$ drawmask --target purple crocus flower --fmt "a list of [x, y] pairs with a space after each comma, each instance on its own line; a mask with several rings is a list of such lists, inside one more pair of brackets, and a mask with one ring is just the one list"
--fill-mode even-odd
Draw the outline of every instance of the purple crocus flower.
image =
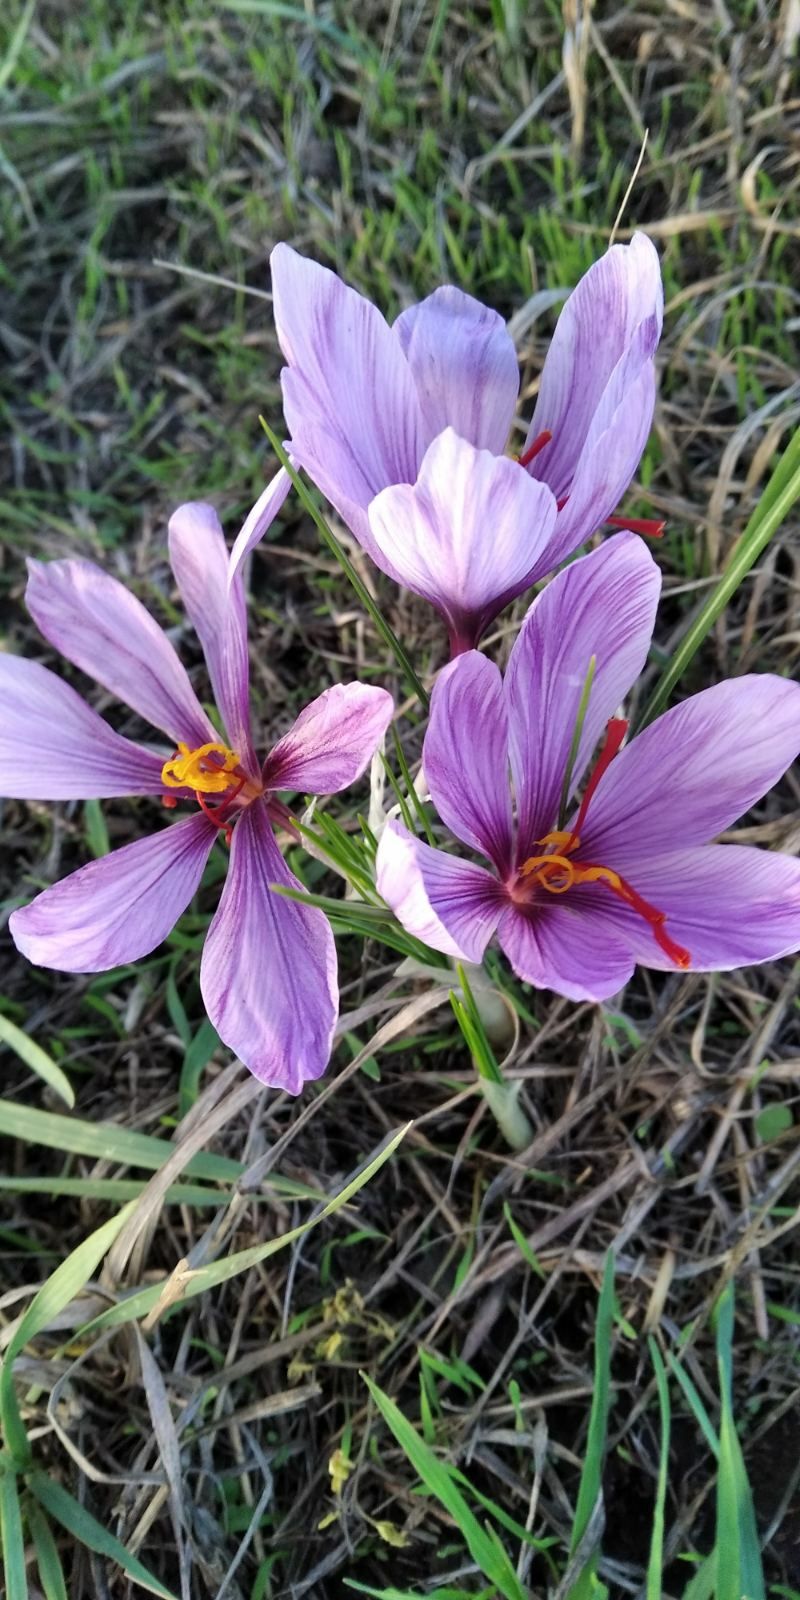
[[246, 614], [241, 580], [227, 588], [228, 554], [219, 520], [210, 505], [182, 505], [169, 522], [170, 560], [188, 613], [202, 643], [227, 745], [206, 715], [170, 642], [149, 613], [123, 585], [86, 560], [31, 561], [26, 603], [42, 634], [64, 656], [170, 738], [173, 754], [154, 752], [119, 735], [69, 686], [39, 663], [0, 654], [0, 794], [25, 800], [158, 795], [168, 807], [196, 801], [195, 813], [84, 866], [13, 913], [9, 926], [18, 949], [35, 964], [78, 973], [105, 970], [144, 957], [164, 940], [198, 888], [208, 855], [221, 832], [230, 844], [229, 872], [202, 951], [201, 987], [207, 1012], [223, 1040], [262, 1082], [294, 1092], [323, 1072], [329, 1057], [338, 1004], [336, 952], [330, 927], [322, 912], [271, 892], [271, 884], [301, 887], [285, 865], [272, 826], [290, 820], [274, 791], [288, 789], [323, 795], [342, 790], [364, 773], [394, 710], [388, 692], [356, 683], [331, 687], [308, 705], [263, 763], [256, 757], [250, 725]]
[[[442, 287], [388, 325], [376, 307], [330, 272], [280, 243], [271, 256], [275, 319], [283, 355], [282, 389], [292, 457], [322, 490], [373, 560], [391, 577], [436, 605], [448, 624], [453, 652], [471, 647], [507, 602], [552, 569], [611, 518], [636, 470], [651, 427], [655, 397], [654, 353], [661, 331], [663, 297], [657, 251], [645, 235], [636, 234], [629, 245], [614, 245], [586, 273], [563, 308], [544, 366], [533, 417], [520, 458], [503, 457], [518, 400], [519, 374], [514, 344], [500, 315], [454, 287]], [[234, 570], [262, 535], [288, 488], [288, 479], [279, 473], [238, 537], [231, 559]], [[633, 524], [640, 531], [658, 531], [656, 524]]]
[[[437, 811], [459, 842], [489, 859], [494, 871], [417, 840], [396, 821], [387, 825], [378, 850], [378, 888], [405, 928], [433, 948], [478, 963], [494, 933], [519, 978], [577, 1000], [602, 1000], [620, 991], [638, 964], [661, 969], [722, 970], [774, 959], [800, 949], [800, 862], [778, 852], [711, 842], [777, 781], [800, 751], [800, 686], [772, 675], [752, 675], [720, 683], [671, 709], [620, 750], [626, 724], [613, 716], [646, 661], [659, 591], [659, 574], [647, 550], [632, 534], [621, 534], [561, 572], [534, 602], [512, 650], [505, 678], [486, 657], [473, 650], [448, 665], [437, 680], [423, 753], [424, 770]], [[571, 780], [566, 779], [577, 714], [593, 657], [594, 674]], [[608, 719], [604, 742], [577, 806], [575, 795]], [[512, 814], [509, 764], [516, 805]]]

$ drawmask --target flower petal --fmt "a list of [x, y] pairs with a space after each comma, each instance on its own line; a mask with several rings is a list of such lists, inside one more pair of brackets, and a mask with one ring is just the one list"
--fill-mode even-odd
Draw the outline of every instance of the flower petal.
[[623, 940], [615, 937], [615, 930], [583, 904], [576, 890], [557, 903], [543, 905], [540, 911], [524, 913], [515, 908], [508, 909], [502, 918], [498, 930], [500, 944], [517, 975], [538, 988], [549, 989], [572, 1000], [602, 1001], [619, 992], [630, 978], [634, 969], [634, 959]]
[[800, 752], [800, 685], [765, 673], [722, 682], [676, 705], [644, 730], [618, 755], [600, 781], [582, 833], [582, 857], [625, 871], [627, 862], [707, 842], [740, 817], [777, 782]]
[[[588, 539], [618, 510], [620, 502], [636, 472], [650, 432], [655, 404], [655, 373], [651, 363], [644, 366], [625, 391], [603, 430], [595, 434], [594, 429], [579, 462], [568, 499], [559, 512], [550, 551], [550, 565], [557, 565]], [[601, 418], [602, 408], [598, 408], [596, 418]]]
[[297, 1095], [306, 1080], [319, 1078], [328, 1064], [338, 1009], [336, 951], [329, 923], [321, 912], [272, 892], [271, 883], [303, 888], [286, 867], [273, 835], [265, 807], [257, 802], [245, 811], [234, 828], [229, 871], [220, 904], [207, 935], [201, 963], [201, 988], [208, 1015], [225, 1043], [262, 1082]]
[[179, 506], [169, 521], [169, 547], [170, 559], [183, 603], [202, 645], [217, 706], [221, 713], [230, 743], [252, 775], [257, 771], [251, 736], [249, 701], [249, 670], [246, 607], [241, 577], [228, 581], [228, 550], [215, 508], [200, 501]]
[[623, 532], [561, 572], [534, 601], [512, 650], [505, 681], [508, 708], [510, 757], [518, 811], [518, 856], [529, 855], [535, 842], [556, 825], [558, 807], [581, 697], [592, 655], [596, 664], [581, 740], [573, 770], [573, 790], [577, 785], [604, 726], [643, 668], [653, 628], [660, 589], [660, 572], [641, 539]]
[[231, 550], [229, 561], [228, 581], [232, 582], [240, 571], [247, 556], [262, 539], [283, 505], [292, 487], [292, 481], [285, 468], [281, 467], [267, 485], [247, 516]]
[[[328, 494], [330, 484], [340, 484], [347, 498], [363, 506], [387, 484], [414, 480], [428, 437], [412, 376], [399, 341], [374, 305], [343, 283], [335, 274], [280, 243], [272, 252], [271, 261], [276, 329], [289, 370], [282, 375], [285, 414], [292, 438], [292, 454]], [[329, 494], [338, 509], [337, 495]], [[327, 482], [321, 483], [320, 467]]]
[[269, 789], [294, 789], [313, 794], [330, 794], [346, 788], [362, 775], [384, 736], [394, 711], [393, 700], [386, 690], [358, 683], [335, 685], [322, 693], [302, 711], [291, 728], [270, 753], [264, 766], [263, 780]]
[[391, 820], [382, 833], [376, 858], [378, 891], [407, 931], [430, 947], [457, 959], [480, 962], [507, 902], [502, 887], [486, 869], [467, 862], [415, 839], [400, 823]]
[[547, 428], [553, 439], [532, 464], [535, 476], [548, 484], [558, 499], [569, 493], [578, 462], [587, 442], [598, 407], [621, 359], [636, 340], [639, 362], [651, 359], [660, 337], [663, 309], [663, 292], [657, 251], [645, 234], [637, 233], [628, 245], [613, 245], [584, 275], [562, 309], [543, 369], [536, 406], [526, 445]]
[[511, 599], [528, 587], [539, 570], [549, 570], [549, 544], [555, 524], [555, 502], [547, 487], [536, 483], [515, 461], [474, 447], [449, 428], [436, 438], [424, 456], [417, 483], [386, 488], [369, 506], [369, 522], [376, 550], [373, 558], [392, 577], [436, 606], [447, 620], [454, 650], [474, 646], [488, 624]]
[[455, 287], [446, 285], [402, 313], [393, 325], [413, 374], [426, 423], [434, 436], [449, 426], [475, 446], [500, 455], [504, 450], [514, 415], [519, 388], [519, 371], [515, 347], [501, 315]]
[[76, 691], [39, 663], [0, 653], [0, 795], [20, 799], [63, 800], [157, 794], [164, 793], [161, 771], [165, 755], [159, 756], [114, 732]]
[[167, 936], [196, 892], [217, 831], [202, 815], [195, 815], [94, 860], [36, 897], [29, 905], [12, 913], [9, 926], [17, 948], [33, 964], [68, 972], [96, 972], [132, 962], [152, 952]]
[[429, 724], [423, 747], [423, 769], [437, 811], [455, 837], [492, 859], [502, 877], [510, 868], [512, 851], [512, 817], [509, 779], [507, 714], [501, 675], [497, 666], [475, 650], [457, 658], [440, 673], [433, 690]]
[[[746, 846], [708, 845], [644, 859], [629, 868], [629, 878], [635, 890], [666, 916], [665, 932], [689, 953], [691, 970], [729, 970], [786, 956], [800, 950], [800, 861], [787, 855]], [[624, 941], [640, 964], [663, 970], [675, 970], [675, 965], [656, 942], [647, 923], [614, 895], [608, 894], [605, 905], [597, 907], [606, 928]]]
[[72, 559], [44, 563], [29, 559], [26, 604], [42, 634], [60, 653], [172, 739], [196, 747], [217, 737], [195, 694], [185, 670], [162, 629], [129, 590], [88, 560]]

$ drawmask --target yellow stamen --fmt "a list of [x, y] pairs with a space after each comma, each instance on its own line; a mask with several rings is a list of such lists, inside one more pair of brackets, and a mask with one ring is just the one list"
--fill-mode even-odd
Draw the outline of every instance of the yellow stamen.
[[[545, 854], [528, 858], [519, 869], [522, 876], [527, 876], [535, 872], [545, 888], [552, 893], [564, 893], [576, 882], [576, 874], [579, 870], [566, 856], [555, 854]], [[553, 869], [555, 869], [555, 881], [553, 881]]]
[[195, 792], [215, 794], [227, 792], [231, 785], [231, 777], [239, 765], [239, 756], [223, 744], [211, 742], [191, 751], [184, 743], [178, 743], [178, 753], [163, 765], [161, 776], [165, 786], [176, 788], [188, 788]]

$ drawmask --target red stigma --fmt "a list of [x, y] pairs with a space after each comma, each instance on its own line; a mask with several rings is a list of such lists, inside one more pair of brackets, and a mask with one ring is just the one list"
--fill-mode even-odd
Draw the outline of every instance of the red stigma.
[[162, 796], [162, 805], [167, 809], [175, 809], [178, 803], [177, 798], [173, 795], [168, 795], [166, 794]]
[[551, 430], [545, 429], [537, 436], [518, 458], [519, 465], [526, 468], [530, 463], [551, 440], [553, 436]]
[[627, 719], [611, 718], [607, 724], [605, 739], [594, 768], [588, 781], [574, 826], [571, 831], [571, 841], [575, 840], [580, 833], [585, 820], [590, 802], [601, 779], [620, 749], [629, 725]]
[[659, 946], [674, 964], [684, 970], [689, 969], [691, 962], [690, 952], [681, 946], [668, 935], [665, 929], [666, 915], [647, 901], [619, 874], [614, 874], [619, 880], [619, 886], [607, 880], [605, 885], [647, 922]]
[[659, 538], [663, 536], [666, 526], [666, 520], [648, 519], [637, 519], [617, 515], [606, 518], [607, 525], [620, 529], [634, 532], [643, 536], [653, 538]]

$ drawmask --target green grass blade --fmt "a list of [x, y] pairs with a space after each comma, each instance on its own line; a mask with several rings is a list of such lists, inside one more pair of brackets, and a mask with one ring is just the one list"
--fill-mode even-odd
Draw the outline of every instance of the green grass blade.
[[482, 1527], [454, 1482], [447, 1468], [432, 1451], [394, 1402], [366, 1373], [362, 1377], [381, 1415], [416, 1472], [429, 1491], [449, 1514], [461, 1533], [473, 1559], [485, 1577], [494, 1583], [506, 1600], [525, 1600], [525, 1595], [503, 1546]]
[[714, 1600], [715, 1592], [717, 1565], [717, 1552], [716, 1547], [709, 1556], [705, 1558], [695, 1572], [684, 1590], [682, 1600]]
[[[610, 1252], [606, 1258], [597, 1316], [595, 1340], [594, 1386], [586, 1450], [570, 1544], [570, 1557], [574, 1554], [586, 1530], [602, 1486], [602, 1472], [606, 1448], [610, 1394], [610, 1359], [614, 1312], [614, 1259]], [[596, 1592], [595, 1572], [598, 1558], [595, 1554], [588, 1561], [576, 1583], [572, 1585], [566, 1600], [590, 1600]]]
[[[112, 1123], [96, 1124], [77, 1118], [46, 1112], [0, 1098], [0, 1134], [26, 1142], [121, 1165], [157, 1172], [175, 1151], [175, 1143], [151, 1135], [142, 1134]], [[187, 1164], [185, 1171], [188, 1177], [229, 1183], [237, 1180], [246, 1169], [243, 1164], [230, 1158], [200, 1151]], [[276, 1176], [270, 1176], [270, 1185], [276, 1192], [295, 1198], [319, 1199], [321, 1194], [308, 1186]]]
[[[87, 1198], [103, 1203], [122, 1203], [139, 1198], [145, 1186], [145, 1180], [76, 1178], [46, 1175], [41, 1177], [0, 1177], [0, 1192]], [[175, 1184], [168, 1189], [164, 1197], [165, 1204], [195, 1207], [218, 1207], [230, 1202], [234, 1190], [187, 1184]], [[260, 1196], [256, 1193], [249, 1197], [257, 1201]]]
[[8, 1466], [0, 1472], [0, 1543], [2, 1551], [5, 1586], [4, 1590], [5, 1600], [28, 1600], [23, 1531], [16, 1475], [12, 1467]]
[[667, 1358], [671, 1371], [679, 1383], [689, 1406], [714, 1456], [719, 1457], [719, 1441], [701, 1397], [687, 1371], [674, 1357], [671, 1353], [667, 1351]]
[[261, 417], [261, 424], [281, 464], [286, 470], [305, 509], [312, 518], [324, 541], [336, 559], [379, 633], [394, 655], [400, 668], [425, 711], [429, 710], [429, 697], [415, 671], [407, 653], [366, 588], [343, 548], [318, 508], [303, 479], [292, 465], [277, 436]]
[[671, 695], [703, 641], [742, 581], [785, 520], [800, 495], [800, 429], [792, 439], [765, 489], [745, 530], [732, 553], [725, 571], [676, 649], [639, 720], [638, 730], [653, 720], [667, 705]]
[[124, 1545], [62, 1486], [42, 1473], [38, 1472], [31, 1475], [30, 1488], [39, 1504], [52, 1519], [58, 1522], [77, 1540], [87, 1548], [117, 1563], [131, 1579], [163, 1600], [176, 1600], [175, 1596], [135, 1557], [128, 1552]]
[[[186, 1272], [179, 1290], [170, 1301], [170, 1306], [178, 1304], [222, 1283], [259, 1264], [305, 1235], [312, 1228], [346, 1205], [391, 1157], [413, 1124], [408, 1123], [394, 1133], [346, 1186], [312, 1217], [288, 1232], [264, 1243], [233, 1254], [203, 1267]], [[170, 1279], [166, 1278], [148, 1288], [136, 1291], [94, 1319], [81, 1330], [81, 1336], [112, 1326], [123, 1325], [148, 1314], [159, 1302]]]
[[647, 1573], [646, 1600], [661, 1600], [666, 1491], [668, 1482], [671, 1413], [668, 1383], [664, 1363], [655, 1341], [651, 1337], [648, 1342], [656, 1379], [659, 1403], [661, 1434], [657, 1486]]
[[112, 1244], [133, 1207], [132, 1202], [90, 1235], [58, 1266], [37, 1292], [21, 1319], [8, 1345], [0, 1374], [0, 1419], [8, 1448], [19, 1463], [26, 1466], [30, 1460], [30, 1448], [19, 1411], [13, 1381], [13, 1363], [27, 1344], [81, 1291]]
[[732, 1383], [732, 1355], [734, 1324], [733, 1288], [730, 1284], [721, 1296], [717, 1310], [717, 1356], [720, 1390], [720, 1448], [717, 1488], [717, 1567], [715, 1600], [765, 1600], [765, 1589], [758, 1536], [752, 1497], [734, 1419]]
[[28, 1034], [5, 1017], [0, 1014], [0, 1041], [9, 1047], [23, 1063], [55, 1091], [71, 1110], [74, 1104], [74, 1093], [70, 1083], [63, 1071], [51, 1058]]
[[26, 1507], [26, 1520], [33, 1540], [41, 1586], [46, 1600], [68, 1600], [66, 1586], [60, 1556], [49, 1523], [37, 1501], [30, 1501]]

